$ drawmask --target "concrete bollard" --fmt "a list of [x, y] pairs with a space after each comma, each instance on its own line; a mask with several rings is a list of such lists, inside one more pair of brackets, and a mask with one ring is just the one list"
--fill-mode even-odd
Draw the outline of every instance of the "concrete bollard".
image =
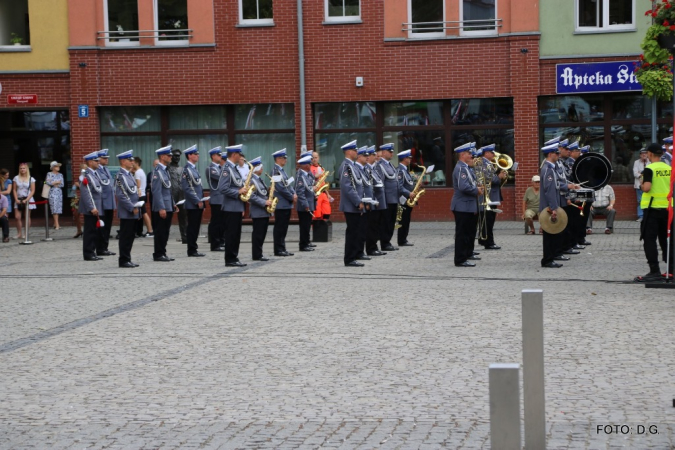
[[490, 364], [489, 369], [490, 424], [491, 449], [503, 450], [521, 450], [520, 411], [519, 364], [511, 363], [505, 364]]
[[546, 442], [545, 396], [544, 367], [543, 320], [543, 290], [522, 290], [522, 328], [523, 350], [523, 392], [525, 449], [546, 449]]

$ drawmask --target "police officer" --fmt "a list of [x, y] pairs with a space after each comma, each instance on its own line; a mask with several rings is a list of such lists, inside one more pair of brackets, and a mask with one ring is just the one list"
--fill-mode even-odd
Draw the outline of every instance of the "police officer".
[[188, 257], [202, 257], [206, 255], [198, 252], [197, 240], [204, 208], [203, 195], [203, 190], [199, 173], [196, 166], [199, 159], [198, 145], [194, 145], [183, 151], [187, 160], [186, 164], [181, 175], [181, 187], [185, 200], [184, 208], [187, 215], [186, 237], [188, 249], [187, 250]]
[[[591, 207], [593, 202], [587, 201], [583, 207], [583, 214], [586, 219], [590, 216]], [[583, 241], [579, 241], [579, 245], [586, 246], [593, 244], [586, 239], [585, 223], [581, 225], [583, 229], [582, 231], [584, 235]], [[580, 155], [582, 155], [590, 152], [590, 144], [579, 148]]]
[[153, 169], [151, 181], [152, 207], [152, 213], [154, 224], [154, 245], [153, 260], [160, 262], [167, 262], [175, 260], [166, 255], [166, 246], [168, 241], [173, 214], [178, 208], [174, 203], [171, 190], [172, 186], [170, 175], [167, 170], [167, 166], [171, 162], [172, 158], [171, 154], [172, 145], [161, 148], [155, 151], [158, 159], [158, 163]]
[[368, 215], [368, 226], [366, 242], [366, 254], [369, 256], [382, 256], [387, 252], [379, 251], [377, 243], [381, 238], [380, 232], [384, 215], [387, 210], [387, 203], [385, 193], [385, 189], [381, 173], [381, 169], [377, 163], [378, 156], [376, 155], [375, 146], [370, 146], [367, 151], [367, 162], [365, 170], [371, 184], [373, 192], [373, 199], [378, 204], [372, 205]]
[[367, 256], [364, 251], [366, 245], [369, 215], [372, 208], [373, 191], [372, 184], [365, 170], [365, 166], [367, 165], [367, 157], [368, 147], [364, 146], [357, 149], [357, 157], [354, 168], [358, 171], [358, 175], [363, 183], [363, 198], [371, 199], [369, 203], [364, 203], [365, 211], [361, 216], [358, 228], [359, 232], [359, 248], [362, 250], [358, 260], [370, 260], [371, 258]]
[[134, 268], [139, 266], [131, 261], [131, 251], [135, 237], [135, 228], [137, 221], [141, 218], [140, 209], [137, 205], [139, 198], [139, 193], [135, 178], [130, 172], [134, 163], [133, 151], [130, 150], [117, 155], [118, 160], [121, 168], [116, 176], [115, 185], [115, 194], [117, 201], [117, 212], [120, 224], [119, 241], [118, 240], [119, 252], [119, 256], [118, 263], [120, 268]]
[[669, 166], [672, 166], [672, 158], [673, 140], [673, 136], [663, 139], [664, 144], [663, 148], [662, 146], [663, 154], [660, 159], [661, 162], [663, 162]]
[[472, 153], [473, 143], [466, 143], [454, 149], [459, 158], [453, 172], [453, 185], [455, 191], [451, 203], [451, 209], [454, 215], [456, 224], [454, 264], [458, 267], [475, 267], [475, 263], [469, 261], [481, 259], [473, 254], [473, 244], [477, 226], [479, 197], [483, 195], [484, 190], [483, 186], [477, 186], [476, 178], [470, 167], [473, 163]]
[[559, 136], [545, 143], [545, 147], [550, 145], [557, 144], [557, 159], [555, 163], [560, 197], [560, 205], [566, 213], [568, 217], [568, 222], [566, 228], [556, 239], [558, 246], [557, 256], [579, 254], [583, 246], [578, 246], [573, 230], [574, 230], [574, 216], [580, 212], [567, 198], [570, 189], [579, 189], [580, 186], [570, 183], [567, 174], [567, 169], [564, 161], [569, 158], [569, 149], [568, 151], [569, 142], [568, 138], [561, 141]]
[[[506, 177], [506, 172], [502, 171], [498, 174], [493, 162], [495, 158], [495, 144], [491, 144], [483, 147], [477, 150], [482, 154], [483, 162], [483, 171], [485, 180], [490, 183], [489, 201], [493, 203], [501, 203], [503, 199], [501, 192], [501, 183]], [[479, 234], [478, 244], [483, 245], [486, 250], [498, 250], [502, 248], [495, 244], [493, 228], [496, 219], [497, 213], [494, 209], [488, 209], [483, 212], [485, 219], [481, 224], [482, 228]], [[480, 237], [486, 237], [482, 240]]]
[[227, 147], [226, 148], [227, 160], [223, 169], [222, 176], [222, 180], [219, 184], [223, 197], [223, 203], [222, 207], [225, 227], [225, 265], [229, 267], [243, 267], [247, 265], [240, 262], [238, 256], [241, 234], [243, 215], [245, 208], [245, 204], [239, 197], [247, 191], [244, 185], [244, 180], [237, 169], [243, 146], [241, 144]]
[[298, 161], [299, 168], [296, 174], [295, 187], [295, 191], [297, 195], [297, 201], [296, 208], [299, 220], [299, 250], [305, 252], [314, 251], [314, 248], [310, 246], [310, 233], [313, 214], [315, 207], [314, 179], [310, 171], [310, 166], [312, 157], [310, 152], [302, 156]]
[[[589, 216], [585, 211], [587, 208], [590, 212], [590, 206], [593, 202], [574, 201], [573, 204], [576, 205], [574, 213], [574, 217], [576, 221], [573, 228], [574, 239], [573, 241], [577, 246], [584, 247], [592, 244], [586, 240], [586, 221]], [[569, 156], [565, 162], [566, 168], [566, 173], [568, 180], [572, 180], [572, 170], [576, 161], [581, 156], [581, 149], [578, 141], [572, 143], [568, 145]]]
[[275, 222], [273, 230], [274, 246], [274, 255], [283, 257], [295, 255], [287, 251], [285, 242], [293, 204], [297, 201], [297, 197], [291, 181], [283, 168], [287, 162], [287, 154], [285, 148], [272, 153], [275, 163], [272, 175], [280, 177], [280, 181], [275, 184], [275, 190], [274, 195], [278, 200], [277, 207], [275, 211]]
[[[409, 199], [413, 199], [413, 192], [415, 183], [409, 171], [409, 167], [412, 160], [411, 150], [406, 150], [398, 154], [399, 163], [397, 170], [398, 191], [400, 195]], [[403, 210], [401, 226], [398, 230], [398, 246], [414, 246], [407, 239], [409, 232], [412, 210], [413, 208], [403, 204]]]
[[[560, 188], [561, 184], [558, 178], [558, 164], [557, 166], [559, 152], [558, 141], [543, 147], [541, 150], [546, 159], [543, 164], [540, 171], [540, 212], [546, 210], [551, 213], [551, 219], [557, 220], [557, 210], [564, 199], [560, 194]], [[557, 240], [564, 238], [561, 234], [551, 234], [542, 229], [543, 237], [543, 257], [541, 260], [541, 266], [547, 268], [559, 268], [563, 266], [555, 260], [568, 260], [569, 258], [558, 254], [560, 245]]]
[[103, 212], [102, 218], [104, 225], [98, 228], [99, 236], [97, 243], [97, 256], [111, 256], [117, 254], [108, 250], [111, 229], [114, 216], [115, 204], [113, 178], [107, 166], [109, 161], [108, 149], [103, 149], [98, 152], [99, 166], [96, 172], [100, 180], [102, 187], [101, 195]]
[[356, 141], [351, 141], [341, 147], [346, 158], [341, 165], [338, 173], [340, 181], [340, 202], [339, 209], [344, 213], [347, 226], [345, 237], [345, 242], [344, 265], [350, 267], [362, 267], [365, 265], [357, 260], [361, 255], [362, 249], [359, 245], [359, 227], [361, 223], [361, 215], [365, 213], [365, 206], [362, 201], [364, 192], [363, 183], [355, 166], [355, 162], [357, 155], [357, 145]]
[[219, 146], [209, 150], [211, 162], [206, 169], [206, 177], [210, 191], [210, 198], [209, 202], [211, 209], [211, 217], [208, 228], [208, 234], [211, 251], [224, 252], [223, 227], [222, 204], [223, 200], [222, 193], [218, 190], [218, 185], [221, 179], [222, 169], [222, 155], [221, 157], [222, 148]]
[[256, 187], [249, 201], [250, 207], [249, 212], [253, 223], [252, 240], [252, 259], [255, 261], [268, 261], [269, 259], [263, 255], [263, 247], [267, 232], [269, 223], [270, 213], [268, 213], [266, 208], [272, 204], [268, 197], [268, 187], [260, 177], [263, 167], [260, 156], [248, 161], [253, 167], [253, 176], [250, 181]]
[[103, 187], [97, 174], [97, 170], [99, 166], [98, 152], [93, 152], [84, 156], [84, 160], [87, 167], [82, 173], [83, 178], [81, 184], [81, 196], [78, 210], [80, 214], [84, 214], [83, 245], [83, 252], [84, 260], [89, 261], [97, 261], [103, 259], [95, 254], [98, 246], [97, 242], [101, 238], [97, 228], [97, 223], [100, 219], [100, 214], [103, 210], [102, 201], [102, 195]]
[[393, 156], [394, 144], [390, 143], [380, 146], [381, 156], [382, 157], [378, 163], [378, 167], [382, 176], [384, 187], [386, 202], [386, 209], [383, 215], [383, 219], [381, 223], [380, 231], [381, 251], [395, 251], [399, 249], [390, 243], [394, 233], [396, 220], [397, 211], [399, 203], [399, 196], [397, 174], [396, 170], [390, 162]]
[[665, 278], [661, 273], [658, 255], [657, 238], [661, 248], [663, 262], [669, 260], [669, 265], [666, 273], [672, 276], [673, 272], [673, 249], [675, 240], [671, 239], [670, 255], [668, 259], [667, 239], [668, 219], [668, 207], [672, 205], [672, 200], [667, 199], [672, 188], [671, 183], [671, 167], [661, 160], [663, 153], [662, 147], [655, 143], [651, 143], [647, 148], [648, 157], [651, 163], [644, 169], [641, 187], [643, 194], [640, 207], [644, 210], [643, 220], [641, 226], [641, 237], [644, 241], [644, 250], [650, 270], [647, 275], [635, 277], [635, 282], [661, 281]]

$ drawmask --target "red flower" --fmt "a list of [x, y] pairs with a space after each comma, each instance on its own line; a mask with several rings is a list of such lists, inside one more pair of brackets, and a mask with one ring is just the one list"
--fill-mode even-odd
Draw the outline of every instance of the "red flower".
[[672, 25], [668, 28], [672, 31], [675, 31], [675, 25]]
[[82, 184], [86, 186], [88, 185], [88, 181], [87, 177], [84, 177], [82, 183]]
[[668, 26], [671, 24], [667, 21], [669, 20], [664, 20], [662, 24], [662, 25], [667, 27]]
[[669, 9], [673, 6], [669, 3], [666, 3], [665, 6], [665, 8]]
[[647, 10], [645, 13], [645, 16], [647, 16], [651, 15], [653, 11], [650, 9], [651, 10]]
[[655, 12], [653, 12], [652, 15], [653, 18], [656, 18], [657, 17], [657, 13]]

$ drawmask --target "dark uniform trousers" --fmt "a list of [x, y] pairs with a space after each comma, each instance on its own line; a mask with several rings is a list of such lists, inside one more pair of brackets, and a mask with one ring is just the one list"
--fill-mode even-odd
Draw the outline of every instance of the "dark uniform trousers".
[[543, 266], [552, 262], [554, 262], [554, 258], [560, 254], [561, 250], [560, 251], [561, 246], [560, 242], [565, 238], [562, 233], [556, 234], [551, 234], [546, 232], [542, 230], [543, 238], [543, 257], [541, 261], [541, 265]]
[[457, 265], [467, 261], [469, 257], [473, 255], [475, 236], [478, 218], [478, 214], [470, 212], [461, 212], [453, 211], [455, 218], [456, 227], [455, 234], [455, 247], [454, 264]]
[[267, 234], [269, 222], [269, 217], [263, 217], [261, 218], [256, 218], [252, 219], [253, 224], [252, 239], [252, 257], [254, 260], [259, 259], [263, 256], [263, 245]]
[[387, 204], [387, 209], [382, 211], [383, 215], [383, 218], [381, 222], [381, 244], [383, 248], [391, 245], [391, 240], [393, 236], [395, 229], [396, 218], [398, 205], [394, 203], [395, 204]]
[[91, 215], [84, 215], [83, 242], [83, 255], [86, 260], [96, 256], [97, 246], [98, 248], [97, 242], [100, 238], [99, 230], [95, 227], [99, 217]]
[[203, 209], [186, 209], [187, 219], [186, 237], [187, 239], [187, 254], [189, 255], [197, 253], [198, 248], [197, 241], [203, 213]]
[[312, 212], [306, 211], [298, 211], [299, 225], [299, 248], [303, 249], [309, 246], [310, 242], [310, 237], [311, 225], [313, 217]]
[[367, 239], [368, 227], [368, 222], [370, 213], [371, 212], [367, 210], [364, 214], [361, 215], [358, 227], [358, 240], [360, 253], [359, 254], [360, 256], [365, 254], [364, 252]]
[[224, 218], [225, 234], [225, 263], [231, 263], [239, 261], [238, 256], [240, 244], [242, 226], [243, 214], [242, 212], [235, 212], [223, 211], [222, 213]]
[[579, 212], [578, 208], [570, 205], [567, 205], [562, 207], [568, 217], [568, 223], [565, 229], [560, 234], [556, 240], [557, 244], [557, 254], [559, 255], [572, 247], [576, 244], [576, 237], [575, 233], [576, 229], [575, 225], [577, 222], [577, 217]]
[[398, 230], [398, 245], [401, 245], [407, 242], [407, 237], [408, 237], [411, 219], [411, 216], [413, 208], [404, 205], [403, 208], [402, 220], [401, 221], [401, 226]]
[[[481, 229], [479, 235], [478, 244], [484, 246], [488, 246], [495, 245], [493, 230], [495, 221], [496, 219], [497, 213], [493, 211], [484, 211], [485, 216], [485, 220], [481, 224]], [[485, 237], [485, 240], [480, 238]]]
[[139, 201], [143, 201], [146, 203], [139, 208], [140, 218], [136, 220], [135, 225], [135, 234], [140, 237], [143, 233], [144, 221], [143, 216], [147, 211], [146, 207], [148, 207], [147, 196], [139, 197]]
[[287, 251], [286, 250], [285, 240], [291, 215], [291, 209], [275, 209], [275, 223], [273, 231], [274, 247], [274, 254]]
[[347, 226], [346, 228], [345, 243], [344, 263], [347, 264], [358, 259], [361, 254], [363, 246], [359, 246], [359, 227], [362, 222], [362, 213], [350, 213], [344, 212]]
[[[660, 269], [659, 265], [657, 241], [662, 251], [662, 259], [665, 263], [667, 258], [666, 252], [667, 246], [667, 230], [668, 212], [666, 208], [649, 208], [644, 210], [644, 218], [641, 226], [643, 227], [644, 251], [650, 268], [650, 272], [656, 272]], [[675, 239], [673, 239], [673, 230], [671, 226], [671, 238], [670, 265], [668, 273], [673, 273], [673, 248], [675, 248]]]
[[215, 204], [211, 204], [211, 218], [208, 227], [208, 234], [210, 246], [210, 249], [213, 250], [224, 245], [223, 234], [224, 234], [223, 219], [221, 208], [221, 205]]
[[171, 224], [173, 216], [173, 211], [166, 211], [166, 218], [162, 219], [159, 214], [159, 211], [153, 211], [152, 216], [154, 220], [154, 249], [153, 258], [157, 258], [166, 255], [166, 246], [168, 241]]
[[101, 217], [104, 222], [104, 226], [99, 228], [98, 227], [99, 238], [97, 242], [97, 252], [101, 253], [108, 250], [111, 229], [114, 216], [114, 210], [103, 210], [103, 216]]
[[132, 261], [131, 260], [131, 251], [135, 239], [137, 219], [119, 219], [120, 226], [118, 246], [119, 246], [119, 256], [118, 260], [120, 264]]
[[590, 216], [590, 209], [591, 211], [592, 202], [586, 202], [583, 206], [583, 218], [580, 214], [580, 224], [577, 231], [577, 244], [581, 244], [586, 241], [586, 225], [587, 221]]
[[377, 242], [380, 240], [380, 234], [381, 224], [384, 219], [384, 215], [388, 210], [371, 210], [368, 215], [367, 235], [366, 242], [366, 253], [370, 254], [378, 250]]

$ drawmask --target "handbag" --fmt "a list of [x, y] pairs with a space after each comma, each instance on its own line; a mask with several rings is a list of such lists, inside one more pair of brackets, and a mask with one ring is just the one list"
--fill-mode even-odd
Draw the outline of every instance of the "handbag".
[[51, 188], [52, 187], [45, 183], [43, 186], [42, 192], [41, 195], [44, 198], [48, 198]]
[[[19, 203], [18, 201], [16, 207], [19, 211], [23, 211], [24, 210], [26, 205], [23, 203]], [[18, 200], [21, 201], [22, 201], [27, 199], [27, 197], [18, 197]]]

